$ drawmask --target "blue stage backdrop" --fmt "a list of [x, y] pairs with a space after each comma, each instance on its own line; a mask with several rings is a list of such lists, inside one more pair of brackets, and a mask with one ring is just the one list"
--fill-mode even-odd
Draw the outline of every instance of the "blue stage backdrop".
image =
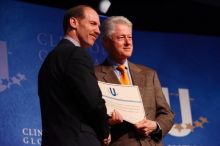
[[[158, 73], [167, 100], [175, 114], [175, 124], [164, 140], [165, 146], [220, 146], [219, 135], [219, 124], [220, 118], [218, 115], [220, 108], [220, 37], [208, 36], [202, 36], [186, 34], [181, 34], [134, 31], [133, 35], [134, 43], [134, 53], [131, 59], [134, 63], [142, 64], [154, 68]], [[0, 146], [27, 146], [40, 145], [42, 133], [39, 100], [37, 93], [37, 78], [39, 69], [45, 57], [48, 53], [57, 43], [62, 37], [62, 19], [64, 11], [59, 9], [36, 5], [12, 0], [0, 1], [0, 78]], [[102, 62], [106, 56], [106, 54], [101, 46], [99, 39], [94, 46], [88, 50], [94, 60], [95, 64]]]

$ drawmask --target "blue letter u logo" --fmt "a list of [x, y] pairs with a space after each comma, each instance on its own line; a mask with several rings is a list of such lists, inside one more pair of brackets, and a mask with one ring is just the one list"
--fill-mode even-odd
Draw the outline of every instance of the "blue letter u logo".
[[116, 93], [114, 88], [112, 89], [113, 88], [109, 88], [112, 95], [115, 96], [118, 94]]

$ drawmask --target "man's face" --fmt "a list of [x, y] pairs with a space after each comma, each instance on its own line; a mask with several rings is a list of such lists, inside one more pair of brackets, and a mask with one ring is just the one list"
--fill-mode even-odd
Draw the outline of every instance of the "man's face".
[[129, 26], [125, 24], [115, 24], [115, 30], [112, 35], [112, 39], [107, 39], [103, 44], [109, 54], [111, 58], [118, 62], [122, 62], [126, 59], [130, 57], [132, 54], [133, 48], [132, 35], [132, 31], [130, 27], [129, 29]]
[[81, 19], [78, 20], [79, 24], [77, 27], [77, 34], [81, 47], [86, 48], [92, 47], [95, 41], [100, 33], [99, 26], [100, 26], [100, 22], [98, 14], [93, 10], [89, 8], [88, 8], [86, 9], [85, 10], [85, 18]]

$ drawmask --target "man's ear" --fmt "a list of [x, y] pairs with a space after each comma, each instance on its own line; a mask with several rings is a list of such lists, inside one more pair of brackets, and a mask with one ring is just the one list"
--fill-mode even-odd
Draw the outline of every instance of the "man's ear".
[[78, 22], [77, 18], [73, 17], [72, 16], [69, 20], [70, 27], [73, 27], [71, 28], [76, 29], [78, 24]]

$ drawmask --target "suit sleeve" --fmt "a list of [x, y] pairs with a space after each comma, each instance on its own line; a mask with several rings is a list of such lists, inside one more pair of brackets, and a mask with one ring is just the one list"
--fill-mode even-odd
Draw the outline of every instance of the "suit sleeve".
[[156, 72], [154, 74], [154, 79], [153, 77], [155, 91], [156, 99], [156, 120], [160, 127], [162, 131], [153, 135], [153, 139], [154, 137], [156, 141], [159, 141], [162, 137], [168, 133], [171, 128], [172, 128], [173, 124], [174, 115], [169, 106], [166, 100], [162, 91], [162, 90], [159, 79]]
[[83, 106], [83, 108], [81, 108], [83, 114], [86, 119], [92, 126], [94, 128], [100, 139], [104, 139], [104, 138], [108, 137], [109, 133], [108, 120], [107, 113], [105, 105], [105, 101], [102, 99], [102, 95], [97, 82], [94, 72], [93, 64], [91, 59], [89, 55], [82, 49], [80, 49], [78, 50], [72, 54], [67, 65], [66, 73], [68, 77], [69, 87], [70, 85], [71, 90], [78, 92], [78, 94], [81, 96], [76, 99], [79, 104]]

